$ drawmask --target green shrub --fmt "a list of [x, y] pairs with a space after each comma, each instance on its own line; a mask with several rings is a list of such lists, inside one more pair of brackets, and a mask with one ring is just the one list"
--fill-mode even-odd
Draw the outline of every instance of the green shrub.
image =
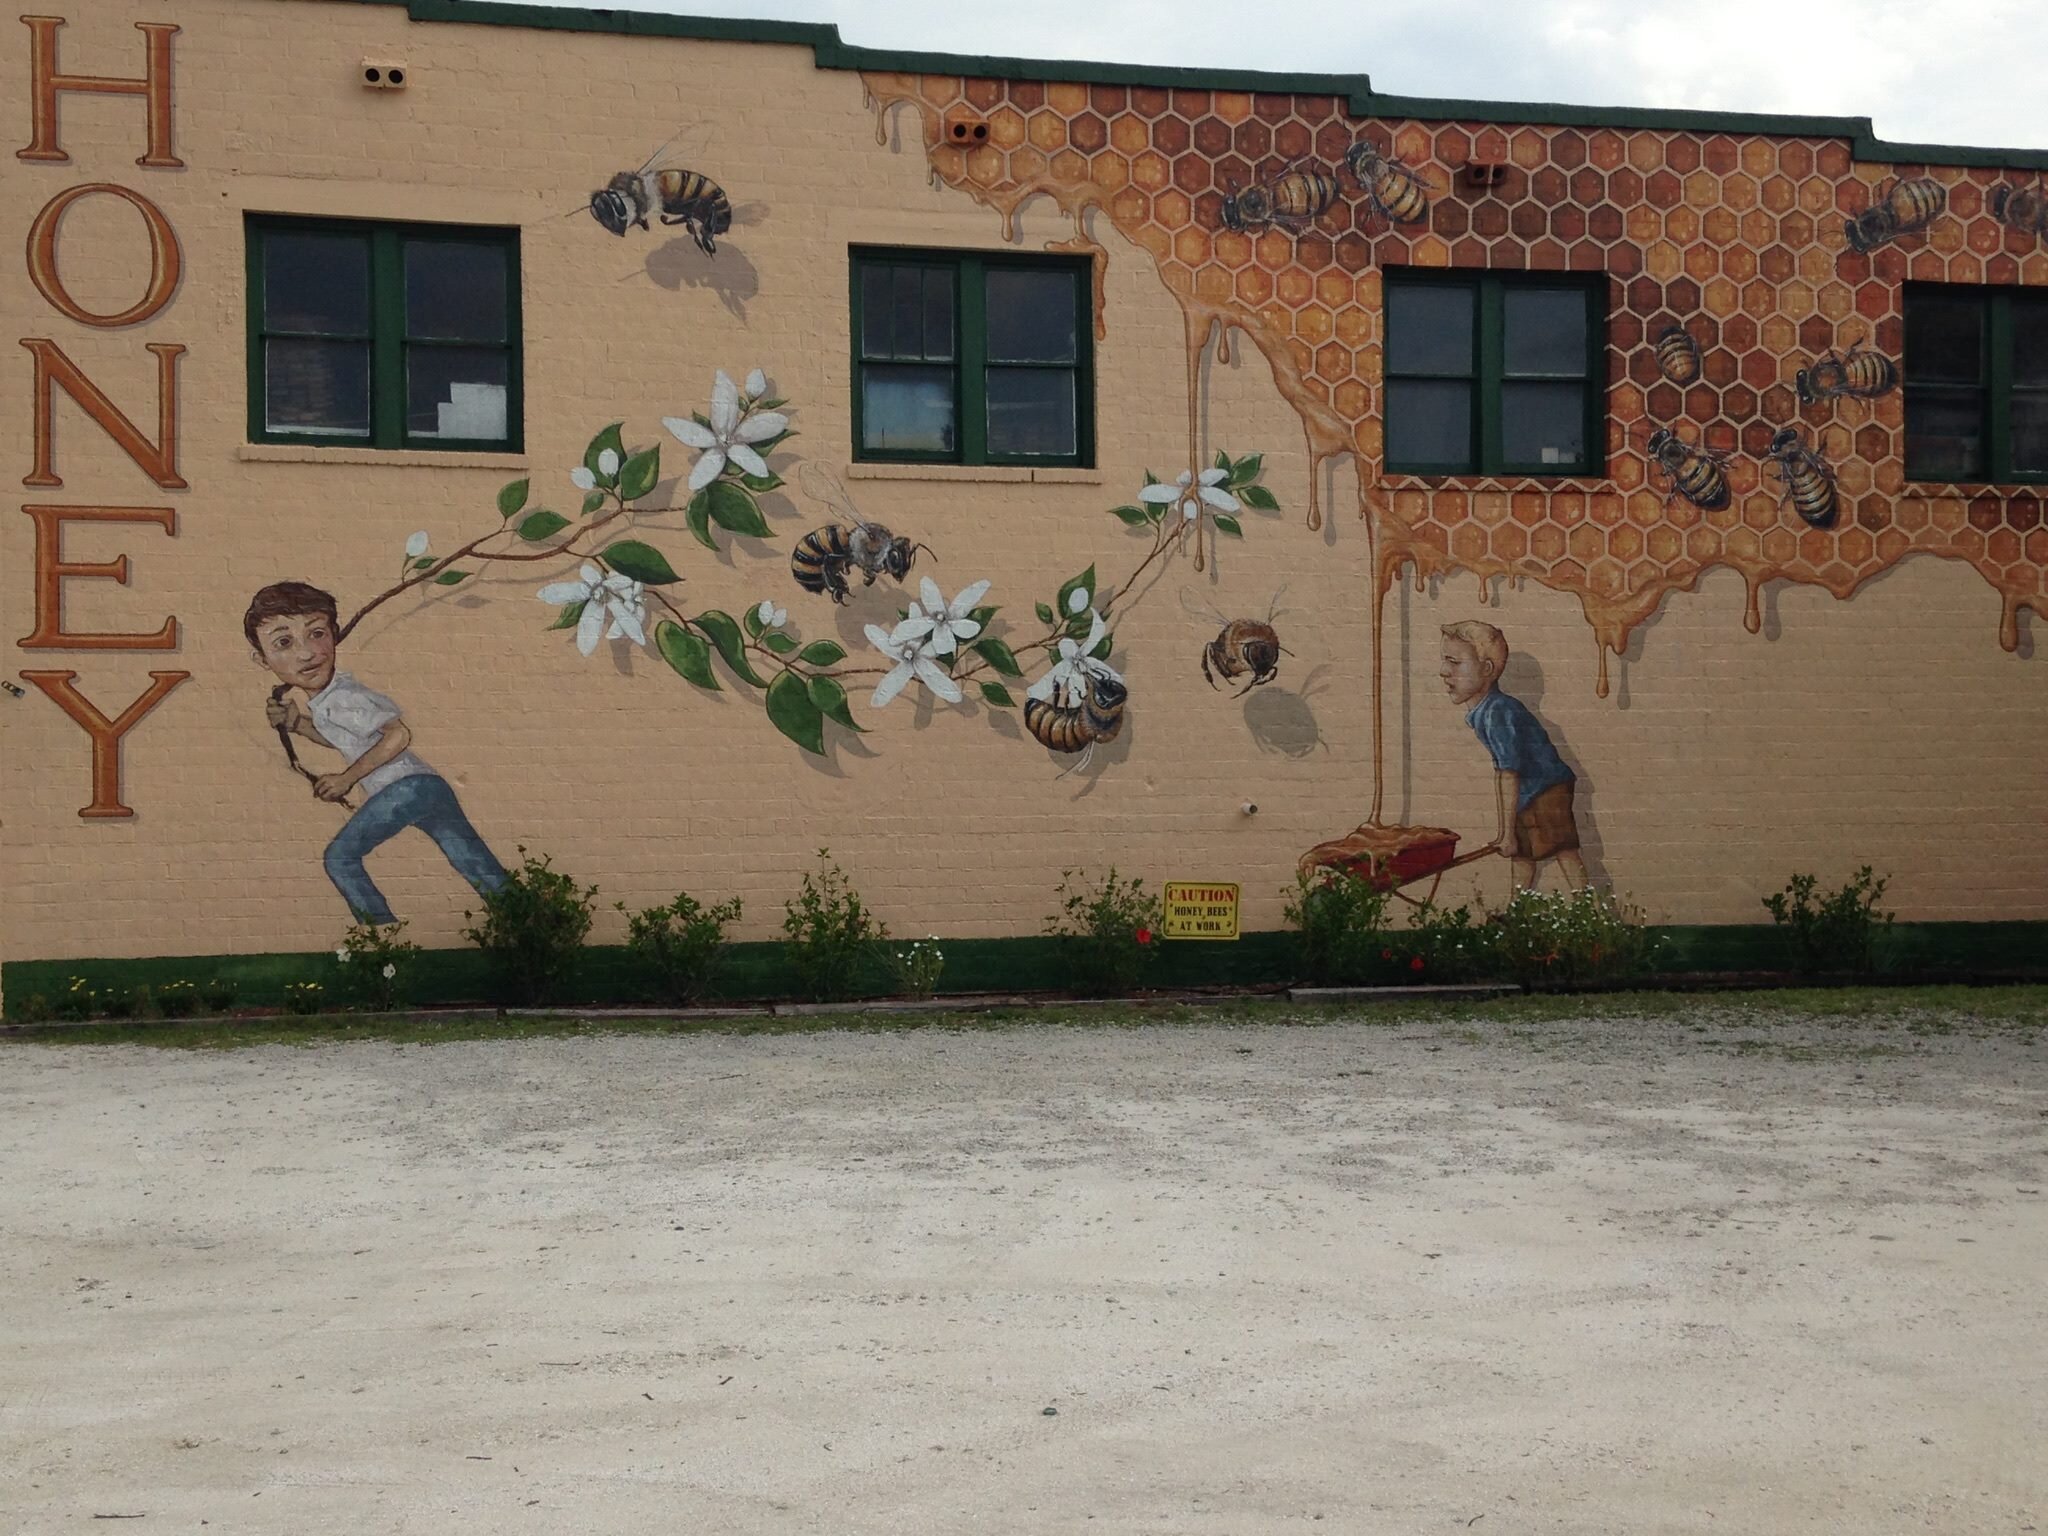
[[189, 1017], [197, 1012], [200, 1002], [199, 990], [189, 980], [173, 980], [155, 988], [153, 1001], [157, 1012], [166, 1019]]
[[340, 985], [357, 1005], [388, 1013], [399, 1006], [421, 948], [404, 938], [405, 921], [399, 920], [385, 925], [361, 922], [350, 924], [334, 954], [340, 973]]
[[287, 1013], [299, 1016], [307, 1016], [319, 1013], [326, 1004], [325, 990], [320, 983], [311, 981], [289, 983], [284, 989], [283, 1005]]
[[1394, 959], [1387, 919], [1388, 893], [1374, 887], [1369, 880], [1346, 871], [1324, 868], [1312, 875], [1297, 873], [1295, 890], [1283, 911], [1286, 918], [1298, 931], [1299, 970], [1313, 984], [1324, 986], [1362, 985], [1387, 978]]
[[1141, 878], [1120, 881], [1113, 865], [1099, 884], [1083, 884], [1084, 870], [1062, 870], [1062, 881], [1056, 889], [1062, 910], [1046, 919], [1045, 932], [1065, 939], [1074, 983], [1081, 992], [1111, 995], [1132, 991], [1156, 960], [1162, 915], [1159, 897], [1145, 892]]
[[820, 867], [815, 877], [805, 872], [798, 894], [785, 904], [786, 953], [804, 995], [820, 1001], [845, 1000], [861, 989], [875, 963], [874, 949], [888, 936], [886, 926], [875, 919], [825, 848], [818, 851]]
[[933, 996], [944, 967], [944, 956], [938, 946], [937, 937], [933, 935], [924, 941], [914, 941], [906, 948], [888, 949], [886, 955], [900, 992], [908, 998], [921, 1001]]
[[[743, 905], [737, 897], [707, 908], [685, 891], [667, 905], [647, 908], [628, 916], [628, 949], [657, 977], [664, 1002], [689, 1005], [704, 997], [726, 950], [725, 927], [740, 917]], [[614, 904], [621, 913], [627, 912], [623, 903]]]
[[1895, 914], [1877, 909], [1888, 884], [1888, 877], [1874, 877], [1872, 866], [1865, 865], [1837, 891], [1817, 897], [1818, 879], [1810, 874], [1794, 874], [1782, 892], [1761, 899], [1777, 925], [1789, 935], [1793, 968], [1803, 972], [1842, 971], [1870, 972], [1874, 967], [1877, 939], [1882, 929], [1892, 923]]
[[11, 1021], [31, 1024], [45, 1022], [53, 1016], [53, 1010], [48, 998], [42, 993], [32, 993], [23, 998], [17, 999], [10, 998], [7, 1007], [7, 1015]]
[[1395, 975], [1420, 983], [1456, 983], [1498, 974], [1494, 932], [1482, 922], [1476, 922], [1469, 906], [1440, 907], [1431, 902], [1409, 907], [1407, 926], [1385, 935]]
[[88, 987], [83, 977], [73, 976], [65, 990], [59, 993], [52, 1007], [55, 1017], [61, 1020], [75, 1022], [97, 1016], [101, 1010], [101, 998], [97, 990]]
[[201, 986], [201, 995], [208, 1012], [223, 1013], [232, 1008], [238, 998], [238, 990], [234, 982], [225, 978], [216, 976]]
[[507, 1002], [535, 1007], [549, 1001], [571, 976], [592, 923], [596, 885], [581, 889], [570, 876], [553, 870], [548, 857], [534, 858], [520, 845], [521, 863], [498, 889], [482, 895], [482, 920], [463, 932], [484, 953], [498, 997]]
[[1608, 892], [1588, 888], [1569, 893], [1517, 892], [1508, 905], [1490, 917], [1493, 953], [1501, 970], [1526, 985], [1573, 985], [1624, 980], [1649, 968], [1656, 942], [1646, 933], [1641, 910]]

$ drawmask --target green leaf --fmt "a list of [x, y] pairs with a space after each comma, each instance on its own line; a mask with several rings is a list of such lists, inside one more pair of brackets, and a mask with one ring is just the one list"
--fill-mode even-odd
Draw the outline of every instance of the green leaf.
[[1161, 483], [1147, 468], [1143, 473], [1144, 475], [1144, 485], [1149, 486]]
[[750, 491], [761, 495], [781, 488], [785, 483], [782, 477], [772, 471], [766, 477], [743, 473], [740, 477], [740, 483]]
[[805, 681], [792, 672], [783, 672], [768, 685], [765, 703], [769, 718], [779, 731], [808, 752], [823, 755], [823, 712], [813, 700]]
[[1263, 466], [1263, 454], [1254, 453], [1237, 460], [1230, 468], [1230, 474], [1226, 483], [1228, 488], [1233, 489], [1247, 485], [1258, 478]]
[[973, 610], [969, 616], [985, 631], [994, 616], [999, 610], [998, 605], [984, 605]]
[[411, 569], [415, 572], [423, 571], [431, 568], [438, 563], [437, 558], [432, 556], [421, 556], [411, 561]]
[[1232, 462], [1227, 454], [1219, 448], [1216, 455], [1213, 467], [1229, 472], [1232, 467]]
[[547, 627], [550, 631], [568, 629], [576, 627], [586, 606], [586, 600], [577, 600], [564, 605], [554, 623]]
[[772, 653], [778, 656], [787, 656], [798, 650], [798, 642], [790, 636], [780, 631], [769, 631], [760, 637], [763, 645]]
[[660, 448], [658, 444], [626, 459], [619, 478], [619, 494], [627, 501], [635, 500], [648, 494], [659, 479]]
[[1127, 526], [1139, 526], [1150, 521], [1145, 505], [1127, 505], [1109, 509], [1117, 517]]
[[991, 705], [1012, 708], [1016, 707], [1016, 702], [1006, 688], [999, 684], [991, 682], [983, 682], [979, 685], [982, 698]]
[[686, 524], [694, 537], [707, 548], [717, 550], [719, 545], [710, 531], [707, 495], [701, 489], [688, 505], [685, 512]]
[[1097, 586], [1096, 568], [1092, 564], [1082, 574], [1064, 583], [1059, 590], [1055, 606], [1057, 615], [1063, 618], [1069, 617], [1068, 599], [1074, 591], [1084, 589], [1090, 594], [1091, 600]]
[[1039, 601], [1035, 606], [1035, 612], [1040, 622], [1051, 625], [1057, 621], [1051, 606]]
[[765, 538], [771, 536], [771, 531], [749, 491], [735, 481], [720, 479], [706, 486], [701, 493], [711, 520], [727, 530], [737, 534]]
[[758, 639], [761, 635], [764, 628], [757, 606], [747, 608], [742, 615], [742, 624], [748, 636]]
[[1023, 672], [1013, 653], [1004, 641], [993, 636], [975, 641], [971, 648], [987, 661], [1000, 674], [1013, 677], [1023, 676]]
[[465, 571], [455, 570], [444, 571], [444, 572], [435, 578], [435, 584], [443, 586], [453, 586], [465, 579], [470, 573]]
[[678, 674], [691, 683], [715, 691], [721, 689], [710, 664], [710, 648], [703, 639], [683, 626], [664, 619], [655, 627], [654, 640], [657, 650]]
[[736, 675], [757, 687], [763, 687], [767, 684], [752, 668], [746, 655], [740, 625], [728, 614], [719, 610], [708, 610], [695, 618], [695, 626], [703, 631], [721, 657]]
[[681, 580], [664, 556], [650, 545], [638, 540], [623, 540], [608, 546], [599, 552], [601, 558], [613, 569], [633, 580], [652, 585], [673, 584]]
[[1260, 485], [1246, 485], [1235, 492], [1244, 504], [1256, 509], [1268, 511], [1278, 511], [1281, 505], [1271, 491]]
[[864, 733], [864, 728], [858, 725], [851, 714], [845, 689], [835, 678], [823, 676], [809, 678], [808, 687], [810, 698], [824, 716], [857, 733]]
[[542, 509], [531, 513], [521, 520], [516, 529], [518, 536], [528, 542], [542, 542], [570, 525], [569, 520], [550, 510]]
[[1156, 526], [1162, 519], [1166, 508], [1163, 504], [1147, 503], [1143, 507], [1147, 521]]
[[1092, 659], [1107, 660], [1114, 648], [1114, 632], [1106, 632], [1101, 640], [1088, 654]]
[[603, 474], [599, 469], [600, 456], [607, 448], [616, 454], [622, 463], [626, 457], [621, 432], [622, 423], [614, 423], [599, 432], [591, 441], [584, 456], [583, 465], [595, 478], [599, 485], [611, 488], [616, 482], [616, 477]]
[[803, 647], [798, 659], [809, 665], [822, 667], [835, 665], [846, 657], [847, 653], [842, 646], [832, 640], [817, 640]]
[[1214, 524], [1218, 532], [1242, 539], [1243, 535], [1241, 526], [1236, 518], [1223, 514], [1216, 514], [1213, 519]]
[[788, 439], [798, 434], [792, 429], [786, 429], [770, 438], [750, 445], [765, 461], [772, 452]]
[[496, 504], [502, 518], [508, 519], [518, 512], [525, 504], [529, 489], [529, 479], [523, 478], [507, 484], [497, 493]]
[[595, 489], [585, 494], [582, 505], [581, 515], [586, 517], [603, 507], [606, 501], [604, 493]]

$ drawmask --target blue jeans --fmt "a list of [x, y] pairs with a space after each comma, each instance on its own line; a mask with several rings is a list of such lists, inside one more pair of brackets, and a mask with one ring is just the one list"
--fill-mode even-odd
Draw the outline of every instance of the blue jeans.
[[354, 813], [324, 851], [323, 861], [326, 872], [358, 921], [379, 924], [395, 922], [388, 903], [369, 876], [363, 861], [367, 855], [408, 827], [417, 827], [436, 843], [458, 874], [481, 892], [493, 891], [505, 883], [506, 873], [466, 817], [451, 787], [437, 773], [407, 775], [376, 792]]

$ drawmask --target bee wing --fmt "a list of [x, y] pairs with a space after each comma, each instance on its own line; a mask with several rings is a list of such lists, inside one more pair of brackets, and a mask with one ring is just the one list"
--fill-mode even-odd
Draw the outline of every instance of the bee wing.
[[1180, 592], [1180, 599], [1183, 609], [1192, 617], [1208, 622], [1213, 622], [1219, 626], [1228, 626], [1230, 619], [1212, 604], [1206, 601], [1199, 601], [1184, 587]]
[[868, 526], [837, 476], [816, 461], [806, 461], [798, 471], [799, 484], [806, 494], [842, 519], [864, 529]]
[[708, 124], [701, 122], [683, 127], [672, 138], [657, 149], [639, 169], [636, 174], [644, 177], [669, 168], [693, 169], [687, 162], [701, 158], [701, 152], [707, 147], [709, 136]]

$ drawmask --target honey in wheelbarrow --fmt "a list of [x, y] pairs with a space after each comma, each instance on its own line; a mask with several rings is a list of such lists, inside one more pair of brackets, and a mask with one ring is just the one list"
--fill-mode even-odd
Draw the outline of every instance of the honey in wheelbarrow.
[[1404, 827], [1369, 823], [1359, 826], [1354, 832], [1311, 849], [1300, 862], [1304, 873], [1317, 867], [1338, 869], [1368, 881], [1375, 889], [1387, 892], [1442, 871], [1454, 861], [1459, 835], [1448, 829], [1433, 827]]

